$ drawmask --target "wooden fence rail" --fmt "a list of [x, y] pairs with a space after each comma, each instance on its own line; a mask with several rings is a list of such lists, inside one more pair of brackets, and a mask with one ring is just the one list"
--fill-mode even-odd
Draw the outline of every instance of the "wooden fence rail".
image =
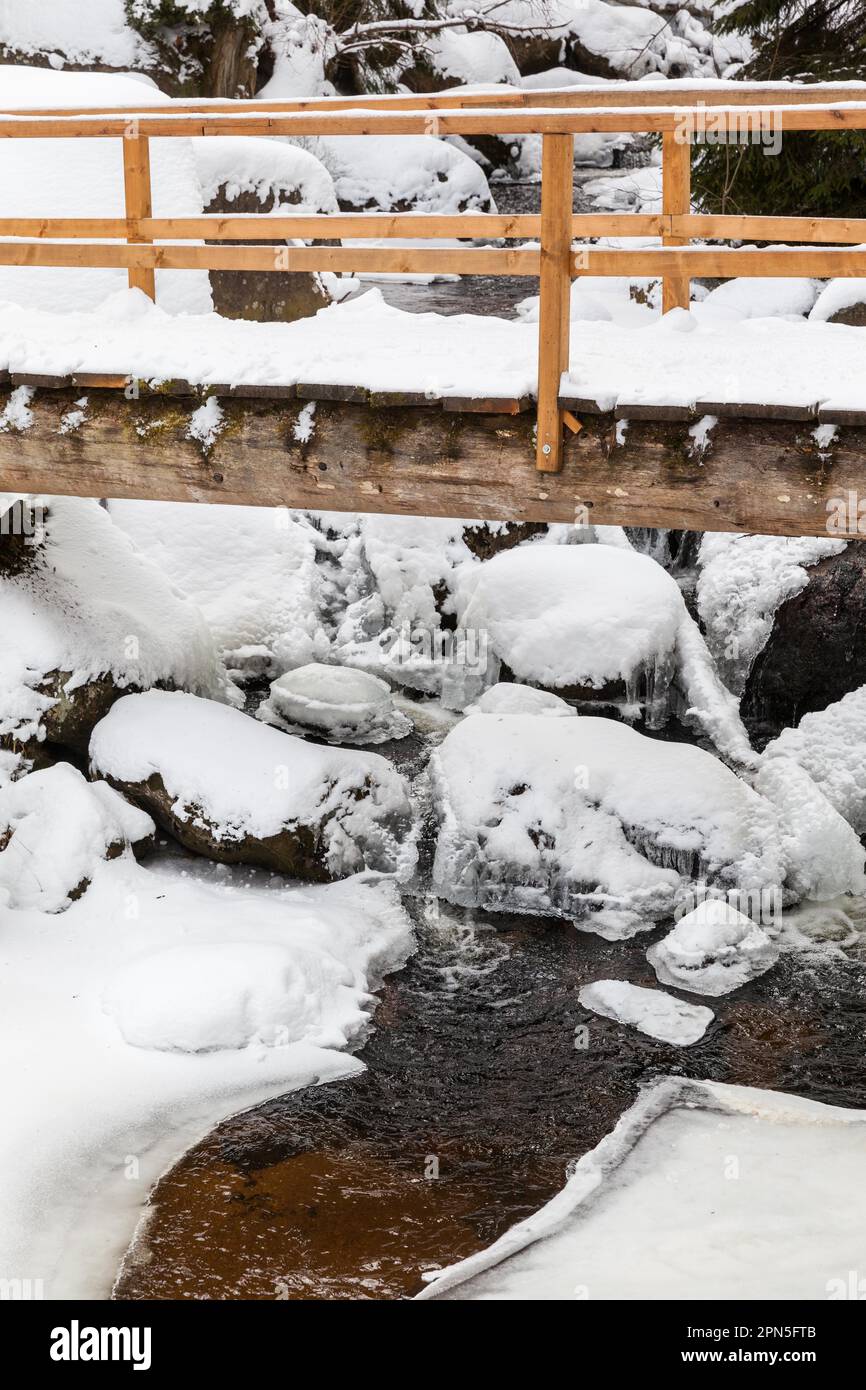
[[[0, 139], [121, 139], [125, 217], [0, 218], [0, 265], [127, 268], [129, 284], [155, 299], [155, 270], [190, 269], [287, 272], [314, 270], [538, 276], [540, 280], [536, 465], [541, 472], [560, 471], [563, 447], [562, 376], [569, 371], [570, 283], [578, 275], [661, 277], [663, 309], [688, 308], [693, 276], [866, 276], [866, 219], [703, 215], [690, 212], [691, 145], [709, 137], [759, 143], [764, 135], [807, 130], [866, 130], [866, 85], [722, 84], [700, 88], [668, 84], [663, 88], [615, 83], [572, 90], [296, 100], [275, 102], [191, 102], [146, 108], [67, 108], [0, 112]], [[401, 135], [418, 133], [444, 135], [542, 135], [541, 214], [508, 216], [470, 212], [450, 216], [404, 213], [152, 216], [150, 139], [212, 136]], [[573, 135], [606, 131], [662, 134], [662, 209], [658, 214], [573, 214]], [[275, 241], [336, 239], [520, 241], [523, 246], [407, 247], [286, 246]], [[660, 248], [574, 248], [575, 238], [660, 237]], [[764, 249], [690, 246], [690, 239], [789, 242], [796, 246]]]

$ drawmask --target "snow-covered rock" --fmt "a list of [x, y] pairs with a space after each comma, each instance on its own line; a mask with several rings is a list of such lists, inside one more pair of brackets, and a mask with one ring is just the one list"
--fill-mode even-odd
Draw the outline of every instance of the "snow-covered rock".
[[[290, 944], [244, 939], [172, 946], [136, 958], [111, 980], [104, 1002], [106, 1011], [115, 1020], [126, 1044], [141, 1048], [192, 1053], [242, 1048], [256, 1042], [268, 1046], [284, 1046], [302, 1039], [322, 1047], [343, 1047], [365, 1018], [355, 973], [341, 959], [324, 951], [305, 949], [292, 939]], [[356, 1003], [347, 1013], [345, 1002], [354, 994]]]
[[679, 921], [670, 933], [646, 952], [660, 982], [694, 993], [716, 996], [728, 993], [767, 971], [777, 962], [779, 950], [770, 937], [758, 924], [723, 899], [708, 897]]
[[372, 140], [366, 136], [337, 136], [317, 137], [312, 150], [330, 172], [339, 204], [345, 210], [415, 211], [428, 213], [453, 214], [464, 211], [494, 211], [495, 207], [484, 173], [475, 161], [455, 146], [427, 135], [384, 136]]
[[104, 782], [88, 783], [77, 769], [63, 762], [50, 768], [37, 771], [0, 788], [0, 907], [59, 912], [83, 894], [92, 878], [98, 862], [118, 856], [128, 845], [142, 850], [156, 832], [150, 816], [128, 802]]
[[500, 683], [489, 687], [466, 712], [501, 715], [524, 714], [554, 717], [575, 716], [576, 710], [564, 700], [551, 692], [518, 683]]
[[814, 537], [793, 538], [716, 533], [703, 535], [698, 558], [699, 568], [696, 595], [698, 611], [711, 652], [730, 688], [739, 696], [743, 691], [749, 672], [772, 632], [775, 614], [782, 604], [809, 584], [809, 569], [825, 558], [843, 552], [845, 541]]
[[866, 326], [866, 279], [858, 278], [831, 279], [823, 288], [817, 298], [809, 316], [812, 320], [859, 326]]
[[706, 296], [692, 311], [700, 320], [721, 319], [737, 320], [770, 317], [802, 317], [809, 314], [818, 298], [821, 282], [807, 278], [771, 278], [752, 277], [728, 280], [709, 292]]
[[779, 759], [792, 760], [809, 775], [831, 804], [860, 835], [866, 833], [866, 687], [859, 687], [823, 710], [805, 714], [796, 728], [784, 728], [778, 737], [766, 746], [764, 757], [769, 771]]
[[303, 214], [332, 213], [339, 210], [332, 178], [321, 162], [308, 150], [286, 142], [247, 136], [225, 137], [196, 137], [192, 142], [196, 170], [206, 207], [219, 199], [229, 208], [249, 196], [254, 196], [261, 212], [276, 214]]
[[317, 562], [318, 533], [305, 519], [282, 508], [214, 506], [156, 502], [111, 501], [109, 514], [162, 573], [200, 608], [235, 679], [265, 675], [272, 677], [327, 655], [329, 643], [324, 627], [325, 584]]
[[386, 682], [366, 672], [338, 666], [313, 663], [288, 672], [271, 683], [269, 698], [258, 708], [257, 717], [292, 732], [312, 732], [332, 743], [378, 743], [404, 737], [412, 731], [412, 722], [395, 708], [390, 687]]
[[508, 84], [514, 87], [521, 87], [520, 72], [503, 38], [498, 35], [481, 31], [464, 33], [445, 29], [428, 39], [425, 49], [425, 57], [433, 69], [451, 85]]
[[[213, 642], [197, 606], [179, 594], [94, 500], [53, 497], [42, 514], [41, 530], [19, 564], [9, 543], [17, 538], [0, 536], [0, 740], [20, 746], [50, 740], [86, 751], [90, 730], [123, 690], [173, 686], [213, 696], [222, 694], [226, 680]], [[10, 568], [3, 563], [8, 554], [14, 561]]]
[[367, 867], [390, 873], [411, 864], [410, 832], [411, 816], [406, 785], [388, 761], [376, 754], [323, 748], [269, 727], [228, 706], [181, 693], [152, 691], [120, 700], [94, 730], [90, 745], [91, 768], [146, 809], [187, 847], [223, 862], [254, 864], [312, 880], [343, 877]]
[[704, 1006], [691, 1005], [662, 991], [640, 987], [627, 982], [610, 979], [597, 981], [582, 988], [578, 996], [579, 1002], [590, 1011], [612, 1020], [636, 1027], [638, 1031], [658, 1040], [680, 1046], [687, 1046], [699, 1041], [714, 1018], [713, 1011]]
[[488, 651], [482, 683], [496, 681], [502, 665], [516, 680], [551, 689], [571, 699], [616, 707], [630, 720], [642, 714], [649, 728], [662, 727], [673, 710], [709, 736], [723, 755], [747, 767], [754, 757], [733, 696], [722, 684], [701, 633], [688, 612], [678, 582], [652, 558], [634, 551], [621, 532], [600, 542], [575, 545], [531, 545], [504, 552], [479, 565], [459, 570], [454, 598], [461, 631], [476, 633], [476, 645]]
[[694, 746], [653, 740], [614, 720], [582, 716], [560, 720], [537, 715], [477, 715], [465, 717], [432, 755], [431, 770], [439, 827], [433, 874], [435, 893], [456, 904], [581, 919], [601, 909], [627, 910], [650, 922], [669, 916], [693, 879], [704, 878], [725, 888], [768, 889], [781, 884], [784, 865], [775, 808], [712, 756]]
[[648, 557], [602, 545], [517, 547], [462, 572], [456, 594], [459, 621], [463, 628], [484, 632], [494, 654], [518, 680], [566, 693], [572, 698], [601, 699], [664, 708], [675, 665], [676, 642], [683, 611], [683, 598], [675, 581]]

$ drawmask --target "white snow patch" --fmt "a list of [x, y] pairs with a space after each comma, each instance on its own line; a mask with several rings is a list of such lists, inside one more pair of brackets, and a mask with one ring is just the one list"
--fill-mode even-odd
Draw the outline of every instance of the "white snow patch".
[[644, 988], [622, 981], [609, 979], [598, 981], [583, 987], [578, 994], [579, 1002], [590, 1011], [610, 1019], [636, 1027], [638, 1031], [658, 1040], [680, 1046], [687, 1046], [699, 1041], [715, 1016], [710, 1008], [689, 1004], [659, 990]]

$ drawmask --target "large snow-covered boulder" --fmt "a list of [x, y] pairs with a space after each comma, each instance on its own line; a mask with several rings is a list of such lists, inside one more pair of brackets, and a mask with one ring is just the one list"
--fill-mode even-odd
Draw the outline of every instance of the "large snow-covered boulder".
[[143, 556], [95, 500], [52, 497], [44, 508], [36, 502], [40, 522], [30, 545], [14, 535], [0, 535], [0, 743], [36, 754], [44, 740], [86, 751], [91, 730], [121, 692], [159, 685], [182, 688], [209, 695], [219, 695], [225, 687], [225, 676], [212, 639], [197, 606], [179, 594], [156, 566]]
[[779, 949], [764, 929], [723, 899], [708, 898], [679, 921], [670, 933], [647, 951], [647, 957], [662, 983], [703, 995], [724, 995], [770, 969], [778, 959]]
[[775, 808], [713, 756], [694, 746], [653, 740], [614, 720], [580, 716], [568, 720], [528, 715], [475, 715], [462, 720], [432, 756], [431, 770], [439, 827], [433, 874], [435, 893], [453, 903], [495, 910], [550, 914], [578, 919], [602, 910], [626, 910], [648, 922], [669, 916], [693, 879], [755, 891], [781, 885], [785, 869]]
[[372, 753], [339, 750], [313, 745], [258, 722], [231, 707], [178, 692], [152, 691], [120, 700], [94, 730], [90, 745], [91, 770], [125, 793], [189, 848], [221, 862], [253, 864], [316, 881], [339, 878], [367, 868], [393, 873], [411, 862], [410, 840], [411, 816], [406, 784], [386, 759]]
[[83, 895], [100, 861], [116, 857], [129, 846], [141, 851], [149, 845], [156, 831], [150, 816], [128, 802], [103, 781], [87, 782], [78, 770], [64, 762], [48, 769], [34, 772], [0, 788], [0, 907], [58, 912]]
[[412, 721], [395, 708], [390, 686], [384, 681], [366, 672], [345, 667], [313, 663], [288, 672], [271, 683], [269, 698], [258, 708], [257, 717], [293, 733], [312, 733], [330, 743], [380, 743], [405, 737], [413, 728]]
[[518, 683], [499, 682], [486, 690], [467, 712], [498, 715], [527, 714], [558, 718], [575, 716], [576, 710], [564, 700], [550, 692]]
[[673, 578], [646, 556], [599, 545], [567, 546], [532, 545], [514, 548], [462, 573], [456, 594], [459, 620], [464, 629], [484, 632], [496, 658], [518, 681], [554, 690], [575, 699], [663, 702], [674, 672], [676, 640], [683, 609], [682, 596]]
[[727, 755], [747, 762], [752, 754], [733, 699], [720, 682], [700, 632], [688, 614], [678, 583], [663, 567], [625, 542], [621, 545], [597, 544], [520, 546], [458, 572], [455, 601], [460, 630], [475, 633], [487, 652], [485, 684], [496, 680], [500, 671], [518, 681], [551, 690], [566, 698], [620, 707], [631, 719], [642, 713], [650, 728], [662, 725], [671, 711], [673, 696]]
[[284, 509], [112, 500], [109, 513], [154, 565], [200, 608], [235, 679], [265, 676], [272, 678], [327, 654], [329, 643], [324, 627], [325, 587], [322, 573], [316, 562], [320, 535], [308, 522]]

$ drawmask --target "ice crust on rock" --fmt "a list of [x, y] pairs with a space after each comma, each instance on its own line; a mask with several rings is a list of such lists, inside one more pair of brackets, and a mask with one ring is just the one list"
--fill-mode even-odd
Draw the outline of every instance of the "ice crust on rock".
[[706, 1007], [689, 1004], [662, 991], [640, 987], [624, 981], [610, 979], [597, 981], [583, 987], [578, 996], [580, 1003], [590, 1011], [612, 1020], [636, 1027], [638, 1031], [658, 1040], [676, 1045], [687, 1046], [697, 1042], [705, 1033], [714, 1016], [713, 1011]]
[[779, 948], [762, 928], [723, 899], [707, 898], [683, 918], [665, 938], [648, 949], [647, 956], [661, 982], [694, 993], [713, 996], [726, 994], [765, 972], [774, 965], [779, 955]]
[[413, 729], [412, 721], [395, 708], [389, 684], [365, 671], [332, 665], [312, 663], [288, 672], [271, 683], [269, 697], [257, 710], [257, 717], [294, 733], [314, 732], [332, 743], [379, 743], [407, 736]]

